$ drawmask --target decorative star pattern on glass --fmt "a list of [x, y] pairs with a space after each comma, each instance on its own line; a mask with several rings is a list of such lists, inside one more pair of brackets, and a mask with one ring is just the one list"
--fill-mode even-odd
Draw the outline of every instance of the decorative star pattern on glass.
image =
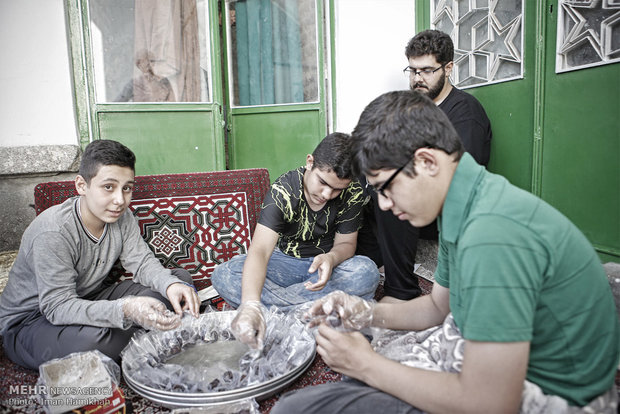
[[523, 77], [523, 0], [462, 1], [448, 0], [435, 0], [430, 3], [433, 28], [448, 33], [453, 40], [455, 48], [454, 67], [451, 77], [452, 83], [458, 87], [464, 87], [506, 81]]
[[559, 0], [557, 36], [556, 65], [556, 72], [564, 72], [594, 66], [612, 63], [620, 61], [620, 0], [597, 0], [565, 1]]

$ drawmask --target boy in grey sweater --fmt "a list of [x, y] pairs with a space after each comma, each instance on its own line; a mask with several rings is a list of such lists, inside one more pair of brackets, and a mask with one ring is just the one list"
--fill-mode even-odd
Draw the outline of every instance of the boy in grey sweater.
[[[136, 220], [128, 208], [132, 195], [135, 171], [135, 154], [117, 141], [97, 140], [86, 146], [75, 183], [79, 195], [48, 209], [35, 218], [24, 233], [16, 260], [9, 274], [9, 280], [0, 298], [0, 332], [7, 355], [14, 363], [36, 370], [41, 363], [76, 352], [99, 350], [118, 362], [122, 350], [138, 328], [167, 330], [177, 327], [184, 310], [198, 316], [200, 301], [192, 284], [191, 275], [183, 269], [167, 269], [162, 266], [141, 236]], [[126, 271], [133, 273], [133, 279], [111, 284], [108, 275], [118, 258]]]

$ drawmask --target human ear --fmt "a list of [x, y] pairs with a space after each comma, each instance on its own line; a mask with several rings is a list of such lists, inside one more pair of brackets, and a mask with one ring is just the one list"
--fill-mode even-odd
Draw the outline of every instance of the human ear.
[[436, 152], [437, 150], [430, 148], [419, 148], [414, 154], [414, 162], [415, 166], [419, 168], [418, 173], [424, 170], [430, 175], [436, 175], [439, 169], [439, 166]]
[[314, 160], [312, 155], [310, 154], [308, 154], [306, 158], [306, 168], [307, 170], [311, 170], [313, 168]]
[[77, 175], [75, 179], [75, 186], [77, 191], [79, 195], [84, 195], [88, 184], [87, 185], [86, 181], [81, 175]]
[[448, 77], [450, 76], [454, 66], [454, 62], [452, 61], [450, 61], [444, 66], [445, 70], [445, 76]]

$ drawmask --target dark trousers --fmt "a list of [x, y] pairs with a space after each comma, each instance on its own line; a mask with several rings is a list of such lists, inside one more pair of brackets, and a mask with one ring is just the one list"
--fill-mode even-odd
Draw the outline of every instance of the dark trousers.
[[283, 395], [276, 403], [270, 412], [272, 414], [294, 414], [298, 413], [309, 414], [355, 414], [370, 413], [419, 414], [423, 412], [391, 395], [378, 390], [356, 380], [345, 378], [342, 382], [328, 383], [296, 390]]
[[[358, 234], [358, 244], [356, 254], [363, 255], [371, 258], [379, 267], [383, 265], [385, 270], [384, 291], [385, 295], [405, 300], [414, 298], [422, 294], [417, 278], [414, 274], [415, 261], [418, 238], [437, 240], [437, 224], [434, 222], [420, 229], [413, 226], [408, 222], [399, 220], [391, 211], [384, 211], [379, 208], [376, 192], [369, 190], [371, 200], [364, 210], [364, 223]], [[362, 186], [367, 182], [362, 177]]]
[[[6, 354], [13, 362], [30, 369], [37, 370], [40, 364], [55, 358], [61, 358], [75, 352], [83, 352], [93, 350], [98, 350], [117, 362], [120, 362], [120, 354], [139, 327], [132, 327], [126, 330], [118, 328], [105, 328], [81, 325], [52, 325], [37, 309], [20, 323], [7, 329], [3, 336], [3, 343]], [[169, 301], [160, 294], [142, 285], [127, 280], [107, 286], [105, 281], [101, 290], [92, 293], [84, 299], [91, 300], [115, 300], [129, 295], [140, 296], [149, 296], [161, 300], [170, 310], [174, 310]], [[185, 269], [172, 269], [172, 274], [185, 282], [192, 283], [191, 275]]]

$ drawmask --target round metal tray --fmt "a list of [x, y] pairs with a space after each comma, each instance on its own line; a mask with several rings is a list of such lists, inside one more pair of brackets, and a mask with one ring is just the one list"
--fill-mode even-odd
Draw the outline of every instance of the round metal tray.
[[[125, 365], [123, 359], [123, 375], [128, 386], [139, 395], [169, 408], [215, 406], [230, 403], [249, 398], [260, 400], [268, 398], [287, 387], [303, 374], [315, 358], [315, 347], [312, 341], [311, 349], [300, 364], [287, 372], [263, 382], [230, 390], [215, 392], [199, 392], [195, 393], [170, 391], [149, 386], [137, 379]], [[234, 316], [236, 312], [230, 311], [226, 312], [212, 312], [213, 317], [227, 327]], [[157, 332], [149, 332], [144, 335], [157, 335]], [[134, 347], [133, 352], [141, 352], [138, 348]], [[304, 338], [306, 347], [308, 343], [308, 338]], [[296, 324], [302, 324], [297, 320], [292, 321]], [[136, 344], [130, 343], [129, 347]], [[202, 317], [208, 317], [207, 313]]]
[[191, 407], [201, 407], [221, 404], [226, 403], [231, 403], [248, 398], [253, 398], [259, 401], [266, 399], [281, 391], [291, 384], [303, 374], [312, 363], [314, 359], [314, 352], [312, 357], [302, 365], [296, 369], [286, 374], [266, 382], [249, 387], [241, 388], [236, 390], [212, 393], [177, 393], [169, 392], [165, 393], [161, 391], [135, 383], [129, 377], [125, 376], [126, 383], [135, 392], [145, 398], [170, 408]]

